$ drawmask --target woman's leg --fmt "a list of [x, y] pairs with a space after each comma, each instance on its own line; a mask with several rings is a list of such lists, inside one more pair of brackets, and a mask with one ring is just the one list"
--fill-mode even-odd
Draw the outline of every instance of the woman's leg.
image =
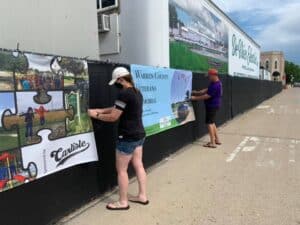
[[147, 200], [146, 187], [147, 178], [146, 173], [143, 165], [142, 158], [143, 152], [143, 148], [144, 147], [140, 146], [136, 148], [133, 154], [132, 163], [136, 173], [138, 181], [139, 187], [139, 192], [137, 198], [132, 200], [138, 200], [142, 202], [146, 202], [148, 199]]
[[119, 201], [122, 207], [123, 206], [127, 206], [128, 204], [128, 184], [129, 182], [127, 170], [128, 169], [128, 165], [131, 159], [132, 159], [132, 155], [128, 155], [120, 153], [121, 152], [116, 151], [116, 167], [118, 175], [119, 195]]

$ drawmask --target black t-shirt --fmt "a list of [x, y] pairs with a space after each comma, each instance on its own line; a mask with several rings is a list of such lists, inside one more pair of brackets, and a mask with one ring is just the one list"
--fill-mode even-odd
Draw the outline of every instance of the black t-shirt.
[[116, 108], [123, 111], [123, 113], [120, 118], [119, 127], [118, 133], [119, 139], [129, 141], [137, 141], [145, 137], [145, 132], [142, 120], [143, 108], [143, 97], [140, 91], [133, 88], [129, 88], [121, 90], [115, 103]]

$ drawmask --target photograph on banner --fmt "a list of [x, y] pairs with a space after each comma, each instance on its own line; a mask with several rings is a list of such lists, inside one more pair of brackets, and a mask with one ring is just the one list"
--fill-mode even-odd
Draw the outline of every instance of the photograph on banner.
[[14, 77], [23, 73], [27, 71], [28, 66], [28, 62], [27, 59], [24, 54], [21, 54], [17, 52], [8, 51], [2, 50], [0, 48], [0, 91], [13, 91], [15, 88], [15, 84]]
[[58, 90], [63, 88], [63, 76], [55, 73], [50, 69], [54, 66], [53, 61], [53, 57], [49, 56], [45, 56], [32, 54], [25, 54], [28, 62], [28, 66], [24, 73], [19, 73], [16, 75], [16, 79], [18, 90], [28, 91], [33, 90], [42, 90], [40, 89], [49, 90]]
[[252, 78], [259, 79], [260, 67], [259, 62], [260, 64], [260, 47], [242, 33], [231, 26], [229, 34], [229, 75], [235, 76], [248, 77]]
[[62, 72], [64, 80], [64, 87], [68, 89], [72, 89], [73, 88], [78, 89], [78, 86], [83, 86], [81, 87], [85, 88], [84, 86], [88, 84], [89, 75], [88, 74], [88, 67], [87, 62], [83, 60], [75, 59], [64, 57], [57, 57], [54, 64], [57, 65], [54, 69], [57, 68], [60, 70], [56, 73], [58, 73]]
[[163, 68], [154, 67], [137, 65], [131, 65], [131, 72], [137, 87], [142, 93], [144, 98], [143, 113], [143, 121], [147, 136], [153, 135], [195, 120], [194, 110], [190, 99], [192, 88], [192, 72], [188, 71]]
[[7, 91], [0, 90], [0, 117], [0, 192], [69, 167], [75, 165], [98, 160], [97, 152], [91, 120], [87, 115], [89, 86], [87, 61], [83, 60], [30, 53], [17, 53], [2, 50], [0, 56], [0, 70], [7, 74], [12, 74], [13, 84], [9, 86], [9, 79], [0, 79], [0, 87], [6, 87]]
[[[39, 143], [41, 140], [38, 135], [38, 131], [44, 129], [48, 129], [53, 130], [49, 138], [52, 139], [57, 139], [66, 136], [66, 111], [64, 107], [63, 91], [52, 91], [47, 93], [51, 96], [51, 101], [46, 104], [40, 104], [34, 101], [35, 92], [17, 92], [16, 94], [18, 113], [16, 120], [19, 128], [20, 142], [21, 146], [29, 145]], [[5, 116], [3, 121], [7, 121], [6, 120]], [[72, 113], [70, 112], [70, 118]]]
[[199, 72], [207, 72], [208, 69], [213, 67], [218, 69], [220, 73], [228, 74], [228, 28], [224, 20], [220, 19], [215, 12], [206, 8], [202, 1], [196, 0], [185, 1], [179, 0], [169, 0], [169, 30], [170, 52], [170, 67], [174, 68], [194, 71]]
[[0, 157], [0, 192], [5, 191], [18, 186], [22, 184], [27, 182], [32, 181], [36, 178], [37, 173], [37, 169], [36, 165], [32, 163], [28, 164], [28, 168], [23, 168], [22, 158], [20, 149], [12, 149], [12, 150], [1, 152]]
[[1, 119], [4, 112], [9, 110], [12, 114], [16, 112], [15, 104], [15, 100], [14, 93], [12, 92], [0, 92], [0, 153], [9, 149], [13, 149], [18, 147], [18, 135], [17, 131], [9, 131], [5, 130], [2, 123], [2, 119]]
[[[66, 122], [68, 136], [73, 135], [80, 133], [84, 133], [93, 131], [93, 127], [90, 118], [87, 113], [88, 99], [88, 95], [83, 94], [82, 89], [77, 89], [79, 90], [65, 92], [65, 100], [66, 108], [72, 108], [74, 114], [72, 119], [71, 121], [68, 117]], [[85, 93], [86, 89], [84, 89]]]
[[74, 114], [72, 120], [67, 117], [67, 132], [68, 136], [73, 135], [80, 133], [91, 132], [93, 129], [92, 124], [90, 118], [87, 113], [89, 102], [89, 81], [88, 66], [87, 62], [83, 60], [75, 59], [64, 57], [55, 57], [53, 64], [53, 69], [57, 74], [62, 73], [64, 80], [64, 88], [65, 90], [64, 97], [66, 108], [72, 108]]

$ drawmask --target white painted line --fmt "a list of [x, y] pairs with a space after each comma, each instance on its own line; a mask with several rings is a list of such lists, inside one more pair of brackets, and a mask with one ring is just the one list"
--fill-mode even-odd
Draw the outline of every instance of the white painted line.
[[295, 158], [296, 152], [296, 148], [294, 147], [297, 147], [293, 144], [294, 142], [294, 140], [291, 141], [292, 144], [289, 145], [289, 163], [294, 163], [296, 162]]
[[242, 152], [251, 152], [255, 150], [257, 146], [245, 146], [247, 147], [243, 147]]
[[269, 141], [271, 143], [279, 143], [282, 141], [278, 138], [270, 138]]
[[260, 109], [267, 109], [271, 107], [268, 105], [261, 105], [255, 108]]
[[269, 114], [274, 114], [275, 112], [275, 111], [272, 107], [268, 113]]
[[270, 148], [266, 148], [262, 151], [259, 151], [259, 152], [256, 159], [256, 165], [257, 167], [261, 167], [265, 165], [264, 159], [266, 154], [268, 153], [266, 152], [270, 152]]
[[248, 141], [249, 146], [247, 146], [243, 147], [242, 152], [251, 152], [255, 150], [260, 143], [260, 138], [256, 137], [252, 136], [254, 137], [250, 137]]
[[239, 153], [249, 140], [251, 138], [247, 136], [247, 137], [244, 138], [244, 139], [231, 154], [226, 160], [226, 162], [230, 162], [234, 160], [234, 159], [237, 155]]
[[256, 137], [252, 137], [251, 136], [250, 141], [259, 142], [260, 140], [260, 138]]

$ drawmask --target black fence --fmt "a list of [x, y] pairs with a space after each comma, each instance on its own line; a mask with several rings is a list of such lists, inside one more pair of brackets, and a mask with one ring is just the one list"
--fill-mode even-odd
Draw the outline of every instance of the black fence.
[[[114, 187], [116, 183], [115, 158], [114, 153], [116, 133], [116, 125], [94, 121], [94, 127], [97, 145], [99, 152], [99, 162], [86, 164], [70, 168], [6, 192], [0, 193], [0, 200], [1, 224], [10, 225], [39, 225], [50, 224], [54, 222], [71, 211], [76, 209]], [[237, 78], [226, 75], [221, 75], [223, 86], [223, 106], [219, 113], [218, 124], [219, 125], [255, 106], [261, 102], [279, 93], [282, 89], [281, 84], [277, 82], [265, 81], [243, 78]], [[196, 121], [167, 131], [150, 137], [146, 140], [144, 154], [144, 158], [145, 166], [148, 167], [160, 161], [165, 157], [177, 151], [184, 146], [194, 141], [206, 133], [206, 128], [204, 122], [204, 108], [203, 103], [194, 103], [194, 107], [196, 116]], [[117, 93], [115, 89], [107, 85], [111, 77], [111, 72], [116, 65], [101, 63], [89, 63], [90, 83], [90, 103], [91, 107], [106, 107], [111, 106]], [[193, 79], [194, 90], [206, 87], [208, 83], [207, 78], [202, 74], [194, 74]]]

